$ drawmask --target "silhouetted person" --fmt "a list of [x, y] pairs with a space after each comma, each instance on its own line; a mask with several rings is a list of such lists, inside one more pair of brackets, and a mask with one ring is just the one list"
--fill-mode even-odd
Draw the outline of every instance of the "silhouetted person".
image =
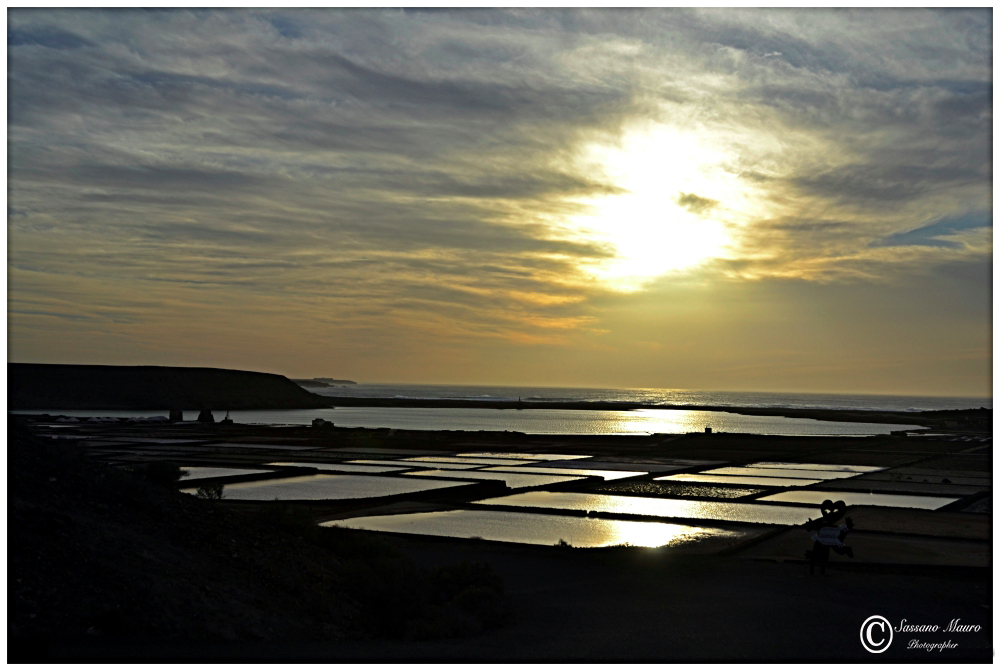
[[830, 551], [853, 558], [853, 549], [844, 544], [844, 540], [854, 525], [850, 517], [846, 518], [844, 525], [835, 524], [846, 511], [846, 505], [842, 500], [834, 503], [826, 499], [820, 506], [822, 517], [816, 520], [811, 520], [803, 525], [806, 529], [818, 531], [811, 538], [814, 542], [813, 548], [805, 553], [806, 557], [809, 561], [810, 572], [813, 576], [815, 566], [819, 565], [821, 574], [824, 574]]

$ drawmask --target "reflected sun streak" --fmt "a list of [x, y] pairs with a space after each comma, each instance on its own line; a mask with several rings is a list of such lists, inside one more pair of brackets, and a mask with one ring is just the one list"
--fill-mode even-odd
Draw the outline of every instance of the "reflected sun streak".
[[665, 522], [615, 520], [529, 513], [475, 510], [444, 511], [363, 517], [324, 522], [322, 526], [334, 526], [375, 531], [467, 538], [551, 546], [565, 542], [574, 547], [605, 547], [625, 545], [640, 547], [659, 547], [685, 545], [708, 539], [742, 539], [748, 532], [709, 527], [705, 528]]

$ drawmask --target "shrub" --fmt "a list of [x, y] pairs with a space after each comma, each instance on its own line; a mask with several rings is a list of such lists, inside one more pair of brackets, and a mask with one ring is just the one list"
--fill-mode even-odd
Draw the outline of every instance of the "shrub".
[[224, 485], [220, 484], [206, 484], [198, 487], [196, 494], [198, 498], [210, 500], [221, 500], [224, 496]]

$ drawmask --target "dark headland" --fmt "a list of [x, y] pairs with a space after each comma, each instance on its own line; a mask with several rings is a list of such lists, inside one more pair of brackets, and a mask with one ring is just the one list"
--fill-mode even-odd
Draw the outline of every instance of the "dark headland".
[[8, 408], [12, 410], [38, 409], [121, 410], [210, 409], [223, 410], [276, 409], [301, 409], [331, 407], [331, 403], [325, 398], [313, 394], [281, 375], [248, 371], [195, 367], [74, 365], [8, 363]]

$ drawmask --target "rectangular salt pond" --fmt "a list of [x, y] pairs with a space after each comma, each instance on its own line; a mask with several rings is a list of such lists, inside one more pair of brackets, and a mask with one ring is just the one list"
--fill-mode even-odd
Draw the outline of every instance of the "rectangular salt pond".
[[398, 466], [409, 468], [427, 468], [431, 466], [435, 468], [442, 469], [463, 470], [480, 468], [482, 464], [467, 464], [435, 462], [433, 464], [429, 464], [418, 462], [399, 460], [371, 460], [364, 459], [360, 460], [351, 460], [346, 463], [351, 464], [366, 464], [375, 465]]
[[819, 516], [816, 506], [807, 507], [712, 501], [703, 501], [567, 492], [528, 492], [476, 501], [477, 504], [589, 511], [648, 516], [786, 525], [797, 525]]
[[[319, 474], [227, 485], [223, 489], [223, 498], [233, 500], [332, 500], [369, 498], [412, 493], [472, 484], [468, 481], [423, 480], [395, 477]], [[180, 490], [185, 493], [194, 494], [197, 490], [191, 488]]]
[[626, 462], [592, 461], [579, 461], [575, 462], [564, 460], [543, 463], [537, 465], [552, 468], [576, 468], [580, 469], [634, 471], [640, 470], [648, 472], [669, 472], [691, 468], [689, 464], [634, 463]]
[[263, 469], [230, 468], [222, 467], [182, 466], [181, 470], [188, 472], [179, 479], [183, 480], [187, 480], [211, 478], [241, 475], [248, 475], [274, 472], [273, 470]]
[[601, 477], [606, 481], [645, 475], [648, 473], [641, 471], [621, 471], [559, 468], [552, 468], [541, 466], [496, 466], [483, 469], [487, 471], [502, 471], [514, 473], [529, 473], [555, 475], [566, 475], [597, 476]]
[[789, 491], [760, 498], [759, 501], [773, 501], [787, 503], [810, 503], [820, 505], [824, 500], [837, 501], [843, 501], [848, 506], [859, 505], [879, 506], [935, 510], [958, 500], [957, 498], [895, 494], [882, 494], [862, 492], [838, 491]]
[[808, 463], [778, 462], [763, 461], [745, 465], [749, 468], [777, 468], [782, 469], [839, 471], [859, 473], [865, 473], [883, 470], [888, 467], [829, 464]]
[[396, 472], [404, 470], [404, 467], [396, 466], [387, 466], [365, 465], [337, 463], [290, 462], [272, 462], [266, 465], [273, 466], [278, 466], [308, 468], [314, 468], [323, 471], [356, 472], [378, 473], [385, 472]]
[[845, 471], [823, 471], [816, 469], [791, 469], [740, 467], [725, 467], [710, 470], [702, 471], [703, 474], [722, 475], [740, 475], [769, 477], [814, 478], [831, 479], [857, 477], [860, 473]]
[[457, 457], [476, 458], [522, 459], [536, 461], [569, 460], [590, 458], [591, 455], [544, 454], [537, 454], [506, 452], [479, 452], [461, 453], [457, 455]]
[[623, 493], [675, 498], [684, 497], [723, 499], [734, 499], [767, 493], [767, 489], [714, 485], [710, 483], [669, 483], [640, 480], [634, 480], [629, 482], [614, 482], [596, 487], [595, 491], [610, 493]]
[[531, 459], [527, 460], [488, 458], [476, 458], [444, 456], [423, 456], [405, 459], [405, 461], [432, 462], [466, 463], [480, 465], [520, 465], [533, 463], [536, 461]]
[[779, 487], [796, 486], [803, 486], [820, 483], [821, 479], [738, 476], [714, 475], [699, 473], [692, 474], [679, 474], [654, 478], [658, 481], [673, 482], [705, 482], [721, 484], [749, 485]]
[[610, 520], [553, 515], [477, 510], [447, 511], [364, 517], [326, 522], [321, 525], [373, 531], [467, 538], [541, 545], [557, 545], [561, 539], [575, 547], [604, 547], [625, 544], [644, 547], [678, 546], [711, 538], [731, 538], [734, 542], [753, 535], [752, 531], [703, 528], [660, 522]]
[[466, 471], [458, 474], [440, 470], [429, 470], [407, 473], [403, 475], [410, 476], [447, 477], [460, 477], [470, 479], [504, 481], [506, 486], [511, 489], [548, 485], [583, 479], [580, 477], [553, 475], [548, 476], [527, 474], [477, 471]]

